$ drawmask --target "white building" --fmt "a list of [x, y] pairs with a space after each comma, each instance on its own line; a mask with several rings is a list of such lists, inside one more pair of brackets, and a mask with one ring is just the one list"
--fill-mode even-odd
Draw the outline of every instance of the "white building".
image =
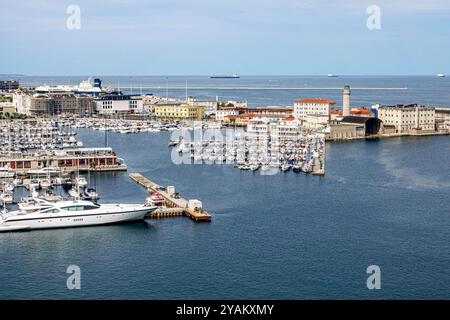
[[129, 113], [143, 113], [143, 101], [141, 96], [137, 96], [110, 94], [111, 95], [105, 95], [95, 99], [96, 111], [100, 114], [106, 114]]
[[373, 108], [377, 111], [378, 118], [382, 121], [384, 126], [391, 126], [395, 127], [395, 133], [414, 133], [426, 131], [428, 132], [435, 131], [435, 108], [423, 106], [414, 105], [381, 106], [377, 105]]
[[254, 138], [258, 137], [260, 138], [267, 137], [270, 132], [270, 127], [268, 123], [251, 123], [247, 125], [247, 129], [246, 131], [248, 136]]
[[288, 120], [282, 120], [266, 122], [251, 123], [247, 125], [246, 133], [250, 137], [257, 137], [262, 138], [270, 136], [272, 140], [277, 139], [280, 141], [293, 141], [299, 138], [302, 130], [302, 122], [296, 119], [292, 119]]
[[298, 119], [305, 119], [308, 115], [317, 116], [330, 116], [330, 113], [334, 111], [335, 109], [336, 102], [334, 101], [323, 99], [304, 99], [295, 101], [294, 106], [294, 117]]
[[190, 96], [192, 97], [188, 97], [186, 102], [189, 106], [200, 107], [204, 107], [205, 112], [206, 116], [216, 112], [218, 104], [218, 100], [203, 100], [195, 99], [197, 98]]
[[215, 112], [215, 120], [218, 121], [223, 121], [224, 119], [224, 117], [231, 116], [236, 116], [240, 114], [240, 109], [238, 108], [226, 108], [224, 109], [217, 109]]
[[21, 93], [17, 92], [13, 94], [13, 103], [16, 109], [16, 112], [22, 114], [30, 114], [31, 96], [23, 93]]
[[306, 115], [304, 118], [304, 126], [313, 129], [322, 129], [328, 125], [330, 118], [328, 115]]
[[226, 102], [225, 105], [230, 105], [231, 103], [234, 107], [241, 108], [248, 108], [248, 104], [247, 101], [240, 101], [234, 100], [230, 100]]

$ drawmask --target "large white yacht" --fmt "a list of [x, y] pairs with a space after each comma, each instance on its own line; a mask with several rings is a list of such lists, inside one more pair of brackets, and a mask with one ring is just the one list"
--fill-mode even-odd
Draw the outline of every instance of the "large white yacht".
[[141, 220], [148, 214], [155, 210], [156, 206], [146, 206], [143, 204], [97, 204], [93, 202], [77, 200], [73, 201], [61, 201], [54, 203], [38, 198], [28, 199], [28, 202], [21, 205], [19, 210], [10, 212], [2, 211], [0, 215], [0, 231], [30, 230], [35, 229], [57, 228], [87, 226], [108, 224]]

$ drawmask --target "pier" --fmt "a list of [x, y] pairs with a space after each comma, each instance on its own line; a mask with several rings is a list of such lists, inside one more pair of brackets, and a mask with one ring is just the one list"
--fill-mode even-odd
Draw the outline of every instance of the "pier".
[[167, 208], [161, 208], [156, 210], [153, 214], [149, 215], [149, 218], [159, 218], [164, 217], [179, 216], [183, 214], [188, 217], [197, 222], [211, 221], [211, 215], [207, 212], [202, 210], [196, 210], [189, 208], [187, 200], [178, 196], [176, 193], [174, 194], [169, 193], [166, 189], [138, 173], [132, 173], [128, 176], [139, 185], [145, 188], [149, 193], [156, 192], [160, 194], [164, 197]]
[[325, 176], [325, 166], [326, 150], [324, 146], [323, 150], [323, 154], [320, 155], [318, 159], [315, 159], [312, 174], [318, 176]]

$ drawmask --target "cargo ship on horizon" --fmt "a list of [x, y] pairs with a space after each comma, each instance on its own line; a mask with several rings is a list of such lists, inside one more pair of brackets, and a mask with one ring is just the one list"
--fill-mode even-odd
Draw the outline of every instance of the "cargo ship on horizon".
[[240, 76], [236, 74], [232, 74], [234, 75], [220, 75], [210, 76], [211, 79], [236, 79], [240, 78]]

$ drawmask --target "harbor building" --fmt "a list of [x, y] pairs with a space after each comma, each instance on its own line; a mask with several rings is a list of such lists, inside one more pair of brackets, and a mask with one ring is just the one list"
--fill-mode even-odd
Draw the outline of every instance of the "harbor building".
[[365, 138], [365, 130], [363, 126], [355, 124], [345, 124], [339, 123], [335, 121], [332, 121], [326, 131], [326, 140], [334, 140], [332, 141], [341, 140], [347, 140], [361, 138]]
[[350, 97], [351, 93], [349, 84], [344, 86], [343, 97], [343, 109], [342, 107], [343, 112], [342, 115], [345, 116], [350, 116]]
[[157, 105], [153, 107], [153, 112], [155, 117], [164, 120], [202, 120], [205, 115], [205, 108], [202, 106], [197, 106], [199, 107], [189, 105], [184, 103], [180, 105]]
[[0, 114], [11, 114], [16, 113], [16, 109], [15, 105], [11, 102], [0, 102]]
[[205, 115], [210, 115], [215, 113], [218, 107], [218, 102], [216, 97], [216, 100], [200, 100], [194, 97], [190, 96], [191, 97], [188, 97], [186, 102], [189, 106], [196, 107], [203, 107], [204, 109]]
[[450, 122], [450, 108], [436, 108], [435, 111], [435, 119], [436, 123], [449, 122]]
[[256, 122], [247, 124], [246, 129], [246, 133], [248, 137], [258, 138], [271, 137], [271, 139], [277, 139], [281, 142], [294, 141], [298, 140], [301, 136], [302, 132], [302, 122], [299, 120], [292, 117], [288, 117], [280, 120], [267, 122]]
[[247, 110], [247, 108], [235, 107], [222, 107], [218, 109], [217, 109], [215, 113], [215, 120], [218, 121], [224, 121], [224, 118], [228, 116], [236, 116], [245, 113]]
[[330, 140], [341, 140], [363, 138], [369, 136], [375, 136], [380, 133], [384, 133], [384, 127], [382, 121], [379, 119], [374, 117], [360, 116], [346, 116], [336, 120], [332, 120], [327, 130], [328, 134], [327, 139]]
[[143, 113], [143, 104], [142, 97], [138, 96], [125, 95], [121, 94], [108, 94], [101, 96], [97, 97], [94, 101], [96, 105], [96, 111], [100, 114], [118, 114], [139, 113]]
[[16, 80], [0, 80], [0, 91], [4, 91], [8, 92], [9, 91], [13, 91], [19, 89], [19, 82]]
[[13, 95], [13, 103], [18, 113], [30, 115], [41, 115], [39, 116], [62, 114], [71, 114], [84, 115], [92, 113], [95, 109], [95, 105], [92, 97], [88, 96], [77, 96], [73, 94], [31, 94], [22, 92], [18, 92]]
[[436, 129], [440, 131], [441, 132], [450, 132], [450, 108], [436, 108], [435, 111], [436, 117], [435, 122], [436, 120]]
[[127, 166], [123, 163], [123, 159], [118, 158], [111, 148], [75, 148], [56, 151], [43, 152], [39, 154], [25, 154], [19, 153], [15, 154], [11, 154], [6, 157], [0, 157], [0, 167], [7, 167], [14, 172], [20, 174], [25, 174], [31, 170], [37, 170], [45, 168], [53, 168], [58, 170], [62, 173], [94, 171], [127, 171]]
[[[370, 117], [374, 117], [374, 115], [372, 111], [366, 108], [362, 107], [356, 107], [350, 109], [350, 116]], [[336, 110], [332, 112], [330, 116], [330, 120], [338, 120], [343, 117], [343, 110]]]
[[[240, 110], [237, 115], [222, 115], [222, 121], [224, 124], [240, 126], [245, 126], [252, 122], [256, 122], [260, 121], [265, 122], [274, 121], [278, 121], [284, 118], [291, 117], [293, 112], [293, 108], [244, 108]], [[245, 113], [241, 112], [244, 111]]]
[[294, 102], [293, 116], [298, 119], [306, 119], [307, 116], [323, 116], [330, 117], [331, 112], [335, 111], [336, 102], [331, 100], [321, 99], [304, 99], [302, 100], [298, 100]]
[[344, 116], [340, 121], [341, 124], [346, 124], [357, 125], [361, 126], [364, 130], [364, 136], [376, 135], [381, 132], [383, 128], [383, 124], [381, 120], [377, 118], [372, 117], [358, 116]]
[[402, 133], [409, 134], [435, 132], [436, 116], [435, 108], [431, 107], [422, 106], [415, 104], [409, 105], [381, 106], [378, 105], [374, 107], [376, 110], [379, 119], [383, 122], [385, 126], [393, 126], [395, 133], [402, 134]]
[[251, 123], [256, 121], [257, 114], [242, 114], [241, 115], [233, 116], [235, 115], [224, 116], [222, 123], [226, 125], [242, 126], [246, 126]]
[[144, 106], [143, 104], [144, 111], [154, 115], [155, 109], [157, 107], [179, 107], [184, 103], [180, 101], [179, 101], [175, 99], [169, 99], [167, 100], [165, 99], [157, 101], [155, 99], [153, 102], [149, 102], [148, 98], [144, 98]]
[[304, 119], [304, 126], [313, 129], [321, 129], [325, 128], [328, 124], [330, 120], [330, 116], [324, 115], [307, 115]]
[[252, 114], [254, 114], [262, 117], [269, 118], [277, 119], [292, 116], [293, 114], [293, 108], [291, 107], [269, 107], [265, 108], [246, 108], [245, 113]]

